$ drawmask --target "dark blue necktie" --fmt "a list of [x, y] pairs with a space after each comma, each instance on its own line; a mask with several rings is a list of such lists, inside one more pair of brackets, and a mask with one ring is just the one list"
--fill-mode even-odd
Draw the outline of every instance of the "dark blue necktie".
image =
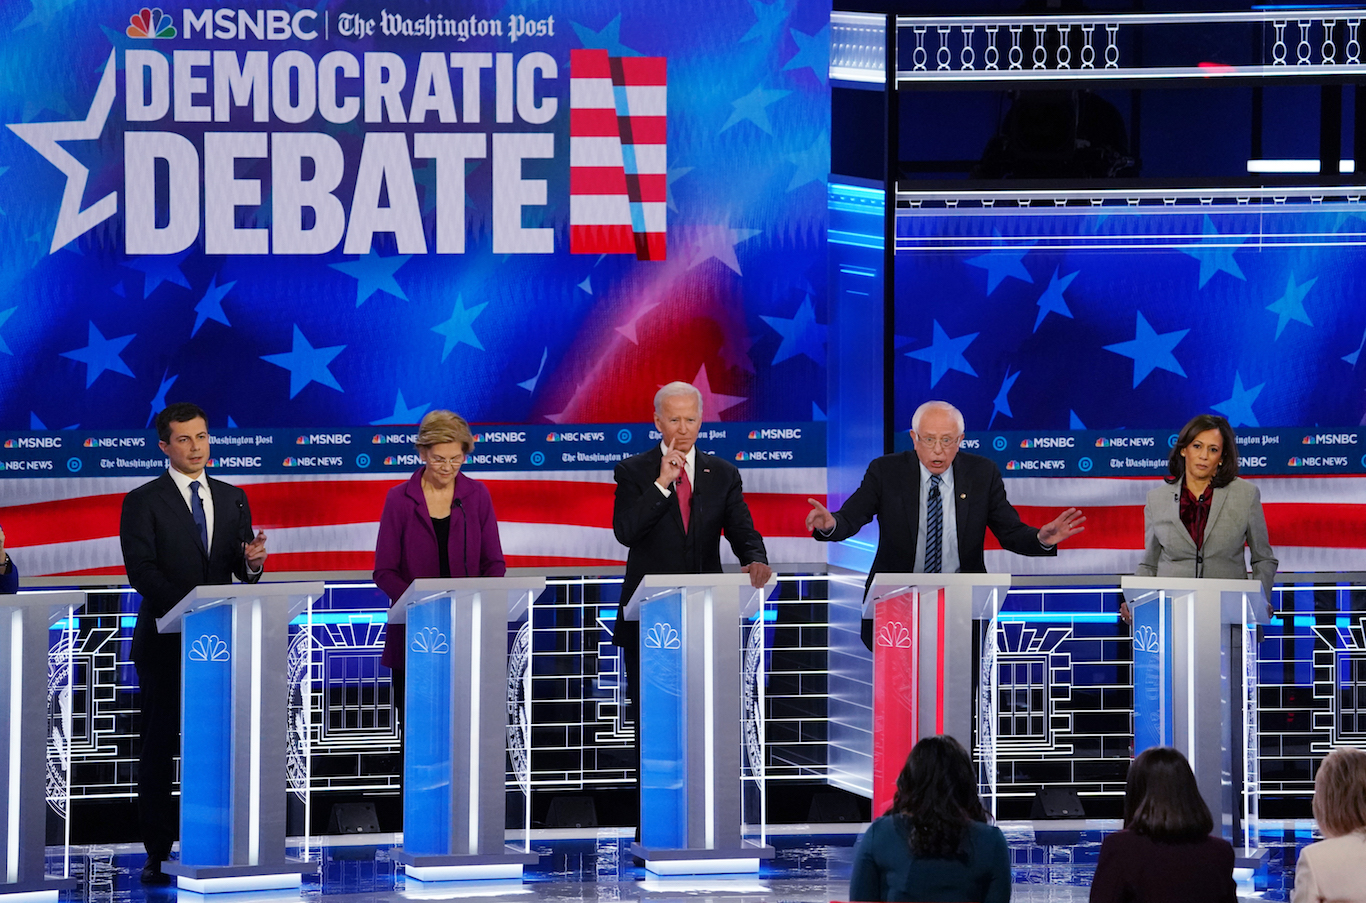
[[200, 484], [197, 480], [190, 483], [191, 495], [191, 508], [193, 517], [198, 530], [201, 546], [207, 556], [208, 550], [208, 541], [207, 520], [203, 502], [200, 496]]
[[927, 500], [926, 527], [926, 544], [924, 562], [924, 573], [939, 573], [942, 569], [943, 509], [940, 488], [942, 481], [941, 475], [933, 474], [930, 481], [930, 488]]

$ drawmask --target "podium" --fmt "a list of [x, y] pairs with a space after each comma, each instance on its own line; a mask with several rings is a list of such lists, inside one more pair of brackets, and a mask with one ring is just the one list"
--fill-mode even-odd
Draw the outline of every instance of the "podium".
[[0, 822], [0, 900], [57, 901], [59, 891], [78, 885], [77, 878], [48, 876], [45, 871], [46, 785], [47, 729], [39, 729], [48, 722], [48, 631], [58, 609], [61, 618], [85, 605], [85, 594], [80, 592], [0, 594], [0, 694], [10, 701], [3, 740], [0, 744], [0, 781], [7, 815]]
[[287, 668], [288, 626], [292, 618], [324, 593], [324, 584], [320, 582], [213, 585], [197, 587], [156, 623], [160, 633], [182, 633], [181, 858], [163, 863], [163, 871], [176, 877], [180, 889], [202, 893], [299, 887], [302, 874], [316, 872], [317, 863], [286, 859], [286, 808]]
[[746, 574], [646, 575], [625, 609], [625, 618], [639, 621], [641, 686], [631, 691], [638, 694], [640, 760], [639, 775], [642, 819], [640, 840], [630, 848], [657, 875], [729, 874], [758, 871], [760, 860], [773, 857], [773, 847], [745, 839], [742, 797], [742, 713], [741, 620], [761, 611], [767, 588], [753, 589]]
[[[950, 734], [971, 752], [974, 748], [974, 721], [982, 726], [976, 745], [980, 789], [989, 794], [993, 813], [996, 799], [994, 696], [994, 624], [1012, 580], [1008, 574], [951, 574], [877, 573], [865, 596], [864, 617], [872, 613], [874, 624], [873, 675], [873, 813], [882, 813], [891, 805], [899, 774], [913, 745], [922, 737]], [[974, 641], [974, 621], [987, 622]], [[976, 682], [980, 652], [981, 656], [982, 681]]]
[[1153, 746], [1173, 746], [1188, 758], [1201, 793], [1224, 836], [1237, 846], [1244, 843], [1243, 827], [1257, 821], [1257, 688], [1255, 627], [1270, 620], [1260, 581], [1173, 577], [1123, 577], [1120, 588], [1133, 613], [1134, 754]]
[[415, 580], [391, 609], [389, 623], [406, 623], [404, 758], [404, 844], [392, 852], [411, 878], [428, 881], [521, 878], [524, 865], [538, 863], [540, 856], [530, 851], [528, 823], [522, 850], [509, 850], [505, 842], [508, 656], [507, 622], [521, 617], [546, 584], [543, 577], [479, 577]]

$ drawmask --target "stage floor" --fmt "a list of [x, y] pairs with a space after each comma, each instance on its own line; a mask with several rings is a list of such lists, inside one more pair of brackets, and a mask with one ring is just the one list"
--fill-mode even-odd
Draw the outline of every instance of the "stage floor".
[[[301, 892], [222, 895], [223, 903], [274, 903], [295, 899], [333, 903], [381, 903], [387, 901], [473, 899], [527, 903], [612, 903], [716, 900], [720, 903], [821, 903], [847, 899], [853, 845], [862, 826], [832, 825], [788, 826], [769, 837], [777, 855], [758, 875], [709, 878], [655, 878], [633, 863], [628, 851], [632, 832], [612, 828], [533, 831], [532, 847], [544, 857], [519, 884], [472, 882], [426, 883], [407, 880], [390, 856], [394, 835], [312, 838], [308, 849], [321, 864], [319, 875], [306, 879]], [[1012, 900], [1024, 903], [1067, 903], [1086, 900], [1102, 837], [1120, 827], [1116, 820], [1068, 822], [1001, 822], [1011, 848], [1015, 883]], [[140, 847], [118, 845], [71, 848], [71, 873], [87, 878], [76, 891], [62, 893], [62, 903], [166, 903], [179, 897], [201, 901], [207, 898], [169, 888], [144, 888], [137, 879], [143, 860]], [[1260, 836], [1269, 853], [1261, 869], [1240, 874], [1241, 900], [1289, 900], [1297, 851], [1312, 840], [1312, 821], [1264, 822]], [[61, 872], [61, 858], [49, 849], [49, 873]], [[303, 847], [294, 846], [290, 855], [299, 855]]]

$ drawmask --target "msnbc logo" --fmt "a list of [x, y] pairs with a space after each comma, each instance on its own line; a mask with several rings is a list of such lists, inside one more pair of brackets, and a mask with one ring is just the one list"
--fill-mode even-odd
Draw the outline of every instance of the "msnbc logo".
[[749, 432], [749, 433], [747, 438], [751, 440], [757, 439], [759, 438], [759, 434], [757, 430], [753, 430]]
[[130, 17], [130, 23], [126, 30], [127, 37], [138, 39], [154, 39], [173, 38], [177, 36], [177, 31], [170, 16], [158, 8], [144, 8]]
[[3, 448], [7, 449], [11, 449], [15, 447], [15, 439], [6, 439]]

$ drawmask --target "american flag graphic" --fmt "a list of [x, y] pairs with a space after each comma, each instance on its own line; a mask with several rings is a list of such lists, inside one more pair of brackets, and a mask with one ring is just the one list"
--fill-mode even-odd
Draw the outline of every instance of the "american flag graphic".
[[572, 50], [571, 55], [570, 106], [570, 249], [573, 254], [634, 253], [639, 260], [662, 260], [666, 258], [667, 168], [667, 66], [665, 57], [611, 57], [606, 50]]
[[[383, 496], [402, 479], [389, 475], [226, 477], [247, 491], [256, 526], [268, 532], [271, 571], [370, 571]], [[502, 472], [473, 475], [491, 490], [508, 567], [620, 567], [627, 550], [615, 541], [611, 525], [614, 484], [610, 470], [547, 472]], [[123, 495], [146, 478], [6, 479], [6, 503], [0, 514], [8, 545], [24, 576], [123, 574], [117, 530]], [[1067, 541], [1057, 558], [1026, 558], [1002, 551], [988, 532], [987, 565], [994, 572], [1025, 574], [1131, 574], [1142, 554], [1144, 499], [1154, 480], [1134, 478], [1020, 478], [1007, 480], [1007, 493], [1027, 523], [1043, 524], [1071, 505], [1085, 510], [1087, 530]], [[1360, 570], [1366, 559], [1366, 477], [1256, 478], [1281, 572]], [[828, 545], [811, 540], [803, 528], [809, 497], [825, 501], [825, 469], [799, 468], [748, 468], [743, 471], [746, 498], [774, 565], [825, 561]], [[734, 563], [728, 546], [722, 542], [723, 558]], [[867, 528], [855, 541], [872, 540]]]
[[[224, 476], [247, 492], [255, 527], [267, 531], [270, 572], [372, 571], [375, 543], [385, 495], [407, 475], [338, 475]], [[469, 473], [490, 489], [508, 567], [619, 567], [625, 564], [626, 548], [617, 543], [611, 526], [615, 485], [611, 470], [591, 471]], [[4, 480], [5, 500], [0, 515], [7, 545], [24, 577], [50, 575], [122, 575], [124, 571], [118, 533], [123, 495], [151, 477], [103, 477], [62, 479], [22, 478]], [[824, 560], [824, 545], [813, 542], [802, 529], [809, 496], [824, 499], [824, 468], [749, 468], [743, 473], [746, 499], [773, 562]], [[723, 561], [735, 562], [727, 544], [722, 542]]]

